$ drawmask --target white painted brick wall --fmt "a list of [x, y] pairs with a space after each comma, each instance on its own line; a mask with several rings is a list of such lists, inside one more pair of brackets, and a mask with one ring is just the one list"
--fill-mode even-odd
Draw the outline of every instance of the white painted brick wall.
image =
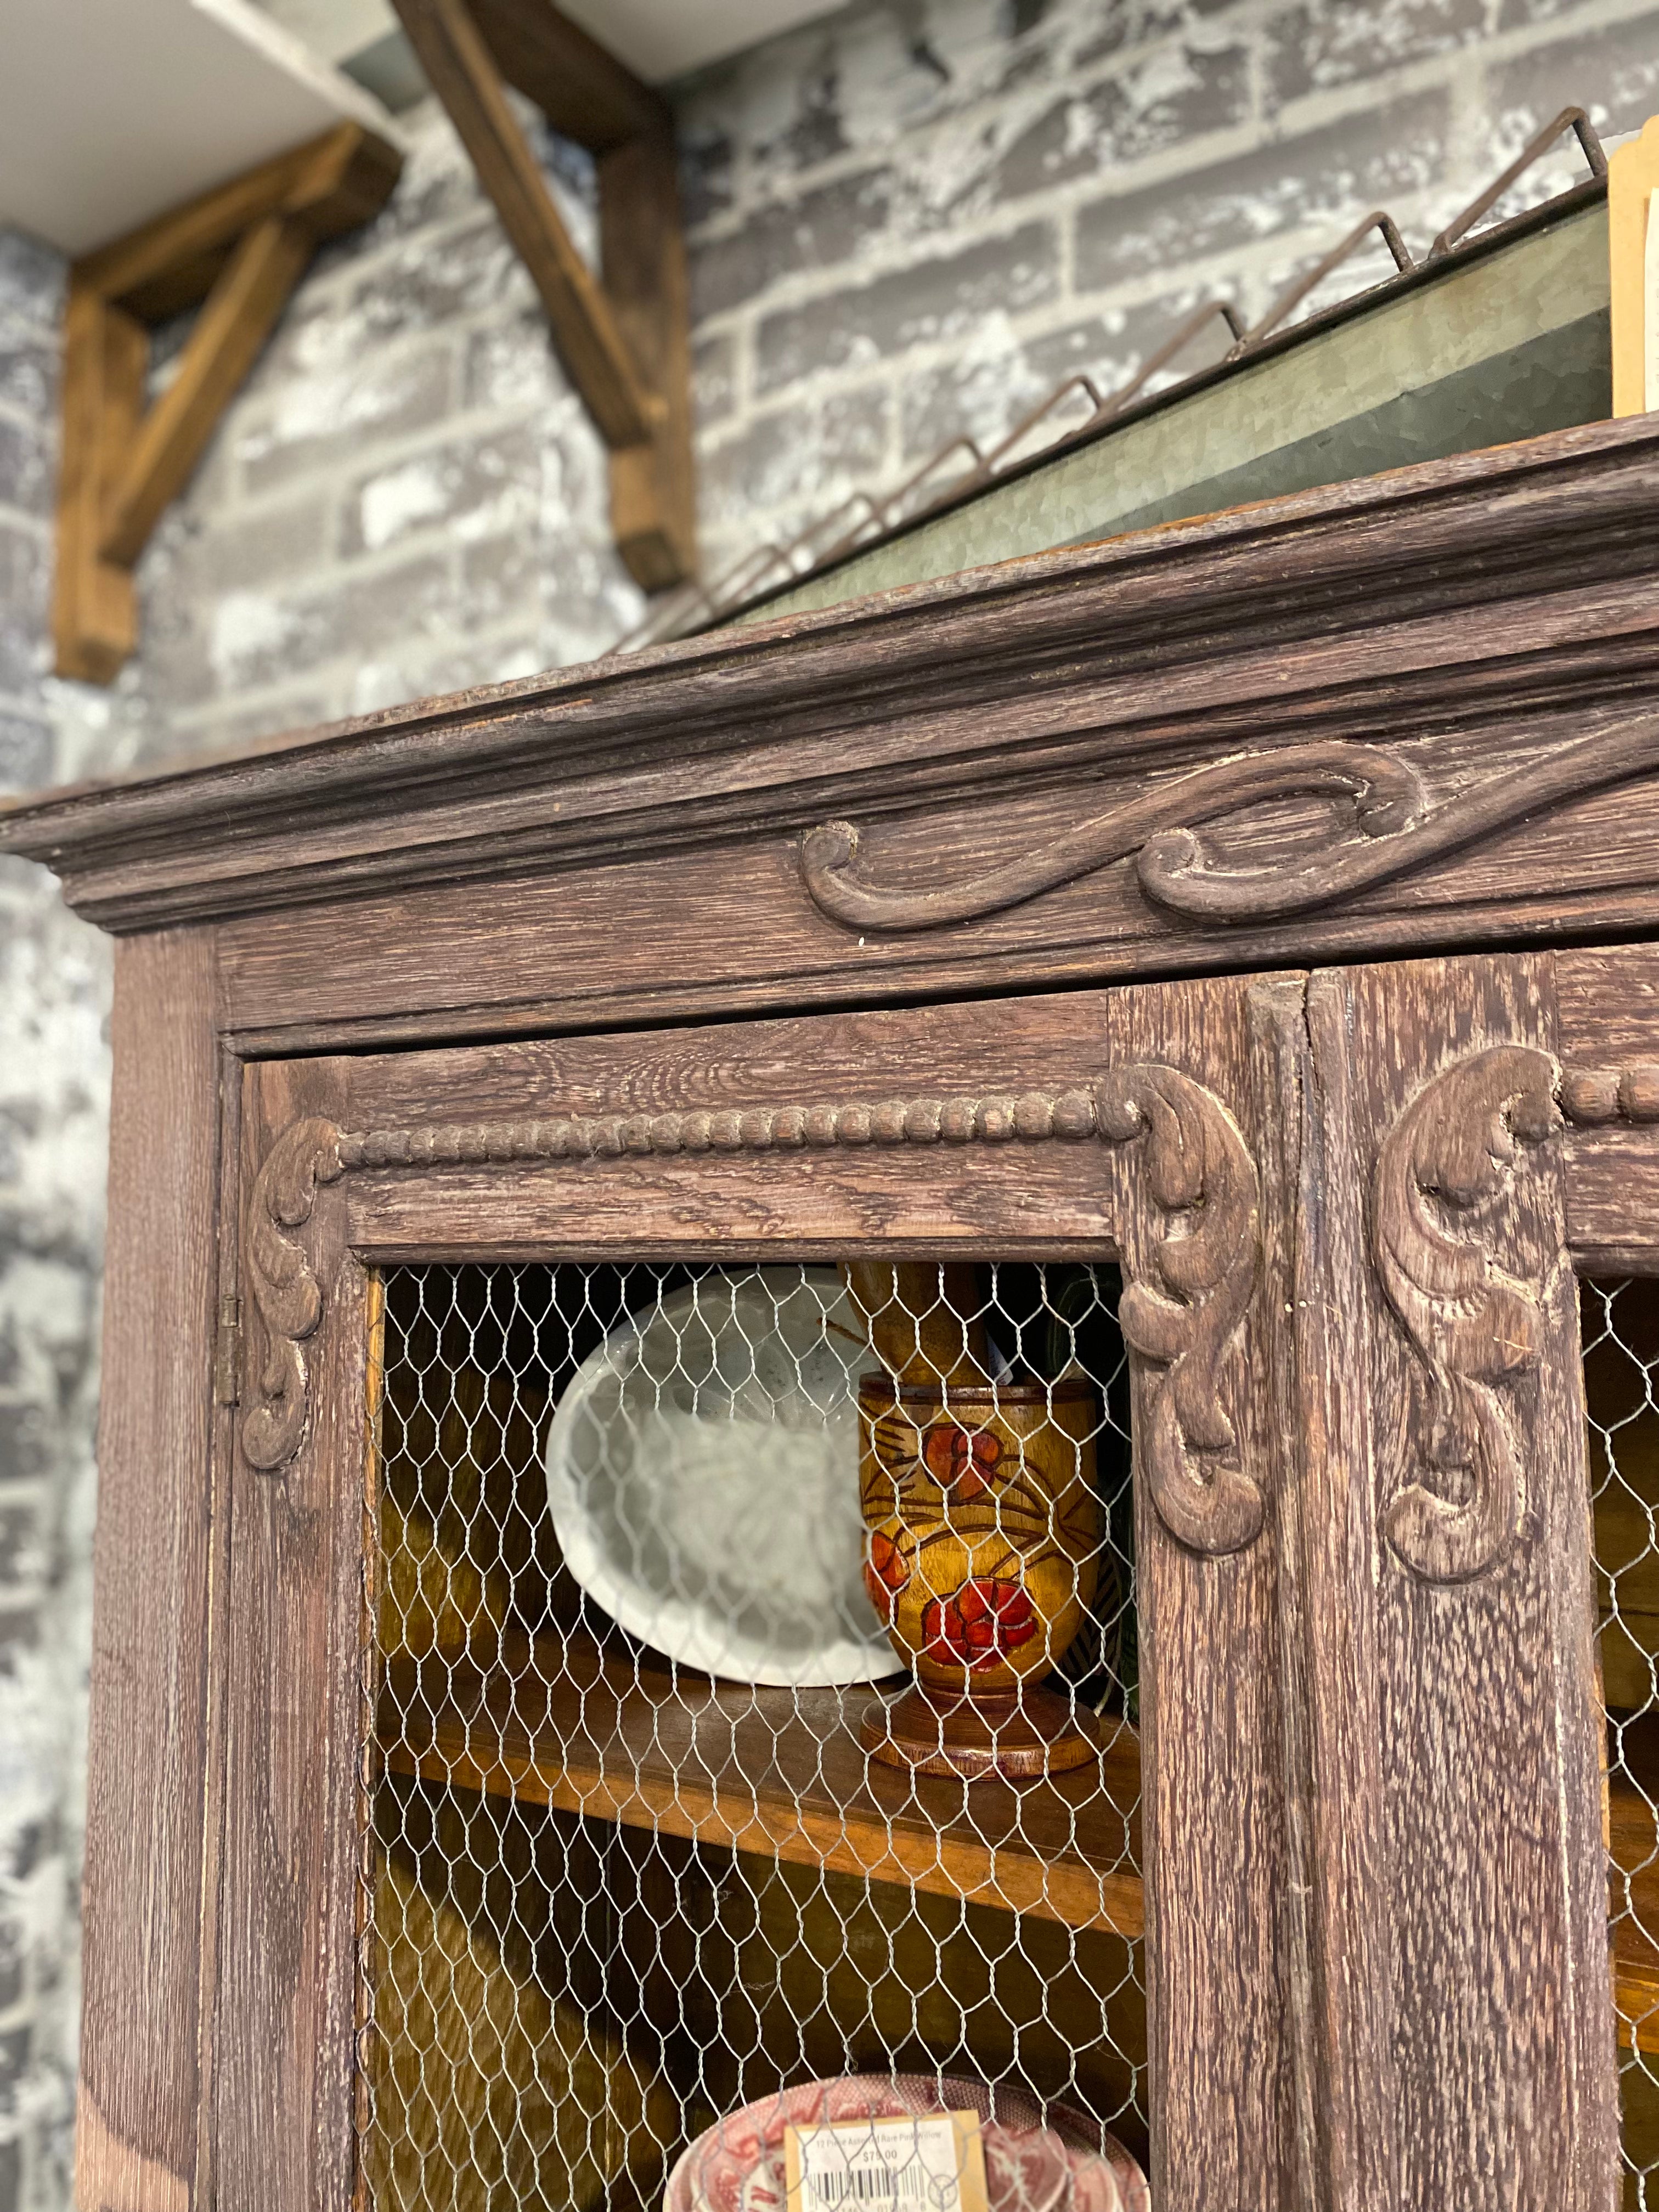
[[[69, 914], [42, 872], [0, 860], [0, 2211], [58, 2212], [70, 2201], [68, 2157], [77, 2025], [78, 1893], [90, 1540], [94, 1486], [91, 1447], [108, 1072], [104, 1032], [109, 958], [105, 941]], [[52, 715], [43, 687], [60, 269], [54, 257], [0, 234], [0, 789], [26, 787], [56, 772]]]
[[[763, 536], [784, 538], [860, 483], [894, 484], [959, 431], [991, 443], [1069, 373], [1118, 384], [1205, 299], [1236, 300], [1250, 319], [1374, 207], [1389, 208], [1418, 253], [1544, 121], [1576, 100], [1610, 133], [1631, 130], [1659, 106], [1659, 15], [1649, 0], [1553, 8], [1547, 0], [966, 0], [927, 6], [888, 0], [770, 43], [685, 88], [678, 111], [692, 185], [694, 296], [702, 393], [701, 461], [704, 547], [714, 574]], [[1583, 173], [1574, 147], [1504, 206], [1506, 214]], [[1391, 268], [1381, 243], [1310, 304], [1343, 295]]]
[[[891, 483], [958, 429], [990, 441], [1066, 373], [1121, 379], [1194, 304], [1224, 292], [1253, 313], [1380, 198], [1419, 250], [1543, 119], [1575, 98], [1614, 133], [1659, 110], [1659, 16], [1651, 0], [871, 0], [679, 88], [696, 325], [701, 508], [707, 567], [716, 571], [763, 535], [785, 535], [859, 483]], [[413, 114], [414, 159], [386, 214], [319, 261], [143, 565], [143, 649], [110, 692], [50, 680], [46, 640], [59, 268], [52, 256], [0, 234], [0, 788], [106, 770], [592, 655], [635, 620], [641, 605], [608, 544], [602, 452], [551, 356], [534, 298], [438, 113]], [[67, 2208], [78, 1866], [107, 957], [39, 875], [0, 863], [0, 2212]], [[589, 181], [580, 155], [544, 147], [578, 234], [592, 232]], [[1558, 189], [1575, 167], [1565, 156], [1530, 190]]]

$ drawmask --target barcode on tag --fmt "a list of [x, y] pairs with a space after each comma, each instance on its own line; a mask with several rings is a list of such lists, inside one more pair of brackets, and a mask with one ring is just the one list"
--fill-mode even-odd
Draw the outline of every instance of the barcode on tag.
[[803, 2177], [805, 2212], [839, 2212], [839, 2208], [850, 2202], [862, 2205], [923, 2201], [927, 2194], [924, 2176], [918, 2164], [912, 2161], [896, 2172], [885, 2167], [849, 2166], [843, 2172], [815, 2172], [809, 2166]]
[[988, 2212], [979, 2120], [975, 2113], [959, 2112], [789, 2128], [785, 2142], [789, 2212]]

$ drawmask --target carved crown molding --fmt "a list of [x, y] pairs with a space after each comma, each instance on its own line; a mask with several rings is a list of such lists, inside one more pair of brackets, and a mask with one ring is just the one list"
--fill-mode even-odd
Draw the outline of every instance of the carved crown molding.
[[1494, 1206], [1509, 1193], [1523, 1149], [1544, 1146], [1566, 1121], [1589, 1127], [1659, 1121], [1659, 1065], [1564, 1070], [1542, 1049], [1505, 1044], [1474, 1053], [1448, 1066], [1402, 1110], [1381, 1147], [1373, 1182], [1372, 1255], [1388, 1298], [1419, 1355], [1426, 1400], [1425, 1470], [1396, 1494], [1382, 1516], [1385, 1537], [1400, 1562], [1426, 1582], [1458, 1583], [1480, 1577], [1503, 1560], [1521, 1531], [1526, 1507], [1526, 1454], [1513, 1402], [1516, 1385], [1540, 1365], [1544, 1339], [1540, 1284], [1520, 1280], [1498, 1266], [1486, 1243]]
[[[1659, 767], [1659, 716], [1646, 716], [1568, 745], [1515, 773], [1492, 777], [1432, 807], [1416, 768], [1384, 747], [1331, 739], [1221, 761], [1162, 784], [1080, 824], [1035, 853], [920, 890], [884, 887], [854, 872], [860, 834], [851, 822], [833, 820], [805, 834], [799, 850], [799, 877], [812, 902], [830, 918], [860, 931], [918, 932], [978, 919], [1010, 908], [1133, 854], [1140, 890], [1153, 904], [1188, 919], [1228, 924], [1261, 922], [1309, 911], [1425, 866], [1556, 803], [1612, 786]], [[1262, 802], [1305, 795], [1332, 795], [1352, 801], [1352, 830], [1300, 858], [1264, 869], [1217, 868], [1195, 827]]]
[[1140, 1462], [1157, 1512], [1171, 1535], [1200, 1553], [1228, 1553], [1252, 1542], [1264, 1519], [1261, 1487], [1237, 1462], [1235, 1431], [1223, 1402], [1221, 1373], [1235, 1346], [1260, 1265], [1257, 1170], [1234, 1121], [1214, 1093], [1175, 1068], [1149, 1063], [1109, 1072], [1091, 1088], [979, 1097], [938, 1097], [645, 1115], [572, 1117], [351, 1132], [317, 1116], [295, 1121], [276, 1137], [257, 1172], [248, 1201], [246, 1261], [267, 1346], [240, 1432], [244, 1454], [254, 1468], [274, 1474], [300, 1449], [309, 1412], [307, 1346], [323, 1318], [325, 1298], [314, 1267], [295, 1234], [311, 1217], [317, 1188], [357, 1170], [435, 1170], [459, 1166], [580, 1164], [598, 1159], [846, 1147], [1091, 1141], [1138, 1147], [1147, 1200], [1164, 1220], [1146, 1277], [1127, 1282], [1121, 1310], [1148, 1425]]
[[945, 798], [995, 805], [1038, 777], [1059, 787], [1106, 772], [1133, 799], [1172, 757], [1218, 764], [1264, 738], [1322, 738], [1339, 709], [1359, 714], [1382, 742], [1492, 726], [1492, 759], [1520, 759], [1653, 694], [1652, 611], [1659, 556], [1648, 522], [1659, 487], [1659, 421], [1642, 416], [1597, 424], [1015, 562], [831, 610], [727, 629], [643, 653], [381, 712], [358, 720], [47, 796], [0, 802], [0, 847], [53, 866], [77, 911], [113, 930], [149, 929], [389, 893], [558, 872], [743, 842], [797, 840], [809, 824], [870, 808], [930, 810]]

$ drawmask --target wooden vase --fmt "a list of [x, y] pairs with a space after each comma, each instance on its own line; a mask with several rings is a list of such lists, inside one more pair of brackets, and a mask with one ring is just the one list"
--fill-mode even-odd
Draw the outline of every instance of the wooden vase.
[[1100, 1755], [1094, 1717], [1044, 1683], [1070, 1646], [1095, 1595], [1103, 1528], [1093, 1473], [1097, 1396], [1088, 1381], [994, 1385], [983, 1373], [984, 1337], [974, 1323], [971, 1285], [951, 1281], [956, 1272], [902, 1265], [848, 1270], [849, 1285], [886, 1371], [866, 1376], [860, 1387], [861, 1505], [866, 1532], [866, 1583], [895, 1646], [912, 1669], [915, 1684], [893, 1705], [873, 1705], [863, 1725], [863, 1741], [876, 1759], [927, 1772], [1025, 1778], [1075, 1766]]

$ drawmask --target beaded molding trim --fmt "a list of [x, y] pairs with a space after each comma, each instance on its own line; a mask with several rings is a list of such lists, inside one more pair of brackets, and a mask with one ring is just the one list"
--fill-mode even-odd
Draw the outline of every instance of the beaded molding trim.
[[307, 1343], [322, 1320], [325, 1298], [315, 1269], [294, 1233], [310, 1218], [318, 1189], [351, 1172], [560, 1164], [573, 1171], [601, 1160], [874, 1146], [1136, 1140], [1144, 1190], [1160, 1218], [1139, 1275], [1127, 1281], [1119, 1312], [1134, 1365], [1143, 1437], [1142, 1471], [1161, 1518], [1177, 1539], [1200, 1552], [1228, 1553], [1252, 1541], [1264, 1518], [1261, 1486], [1237, 1463], [1235, 1431], [1220, 1398], [1220, 1373], [1241, 1328], [1260, 1265], [1257, 1170], [1235, 1122], [1216, 1096], [1181, 1071], [1151, 1062], [1106, 1073], [1092, 1087], [992, 1096], [895, 1098], [629, 1115], [576, 1116], [352, 1132], [320, 1117], [301, 1118], [279, 1133], [259, 1168], [250, 1196], [246, 1248], [251, 1286], [266, 1341], [240, 1437], [249, 1463], [273, 1474], [299, 1450], [308, 1418]]

